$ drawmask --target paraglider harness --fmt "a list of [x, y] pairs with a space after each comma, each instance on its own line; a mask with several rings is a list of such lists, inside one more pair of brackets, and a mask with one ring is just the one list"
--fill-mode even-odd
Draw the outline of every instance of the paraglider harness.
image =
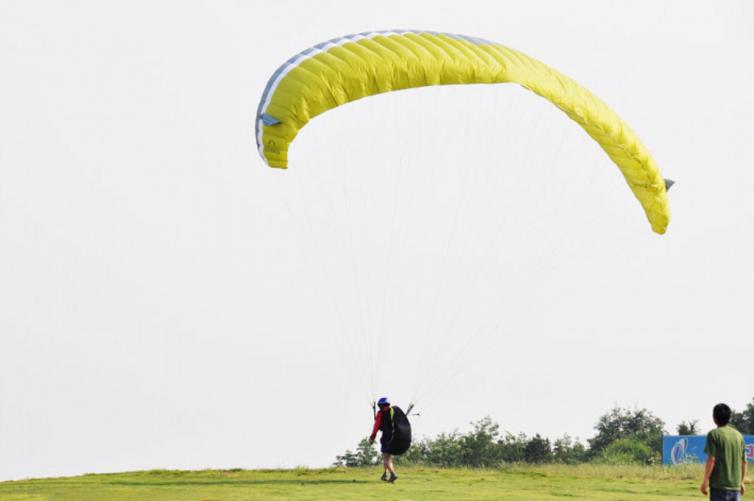
[[[380, 430], [382, 433], [380, 441], [382, 452], [394, 455], [399, 455], [405, 453], [409, 448], [411, 444], [411, 426], [407, 416], [401, 408], [396, 406], [390, 406], [388, 412], [380, 410], [381, 415]], [[372, 406], [377, 419], [376, 404]]]

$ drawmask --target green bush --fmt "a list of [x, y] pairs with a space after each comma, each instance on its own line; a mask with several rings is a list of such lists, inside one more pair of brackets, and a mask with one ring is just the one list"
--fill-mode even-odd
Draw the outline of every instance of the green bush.
[[[525, 463], [550, 463], [573, 464], [591, 461], [602, 464], [633, 465], [660, 464], [664, 422], [646, 409], [632, 409], [616, 407], [600, 417], [595, 427], [596, 435], [588, 440], [589, 448], [566, 435], [552, 442], [536, 433], [531, 439], [524, 434], [501, 433], [499, 425], [486, 417], [472, 424], [473, 429], [465, 433], [456, 431], [414, 441], [410, 449], [396, 460], [400, 464], [407, 464], [442, 467], [492, 468], [506, 464]], [[348, 467], [376, 465], [380, 462], [380, 454], [364, 439], [359, 444], [355, 452], [349, 450], [336, 458], [335, 465]], [[754, 433], [754, 399], [743, 411], [734, 413], [732, 423], [744, 433]], [[697, 421], [680, 423], [678, 430], [680, 434], [693, 434], [697, 432]]]
[[599, 456], [595, 460], [600, 463], [615, 465], [642, 464], [652, 464], [654, 461], [654, 453], [650, 447], [645, 443], [635, 438], [623, 438], [615, 441], [602, 450]]
[[[433, 439], [426, 438], [414, 442], [409, 450], [395, 461], [403, 465], [409, 464], [442, 467], [457, 467], [490, 468], [506, 463], [549, 463], [556, 460], [552, 445], [549, 440], [537, 434], [529, 439], [525, 434], [514, 435], [507, 432], [501, 436], [498, 424], [493, 422], [490, 417], [486, 417], [472, 424], [474, 429], [466, 433], [453, 432], [440, 434]], [[559, 440], [559, 461], [564, 462], [575, 462], [577, 457], [583, 458], [584, 446], [568, 438]], [[339, 465], [349, 466], [358, 462], [356, 457], [338, 456]]]
[[626, 438], [634, 439], [648, 446], [652, 452], [661, 453], [663, 431], [664, 425], [663, 421], [646, 409], [633, 409], [616, 407], [609, 412], [601, 416], [595, 428], [597, 433], [594, 437], [588, 440], [590, 446], [588, 455], [592, 458], [600, 457], [605, 449], [618, 440]]

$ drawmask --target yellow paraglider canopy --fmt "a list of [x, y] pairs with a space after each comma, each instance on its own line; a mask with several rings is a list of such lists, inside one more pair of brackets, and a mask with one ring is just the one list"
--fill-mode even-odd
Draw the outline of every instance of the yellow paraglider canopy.
[[616, 113], [589, 91], [568, 77], [540, 62], [517, 51], [483, 39], [435, 32], [397, 30], [364, 33], [337, 38], [305, 50], [287, 61], [272, 76], [265, 89], [258, 108], [256, 127], [257, 146], [262, 157], [271, 167], [286, 168], [288, 147], [303, 126], [314, 117], [332, 108], [368, 96], [391, 91], [433, 85], [488, 83], [517, 83], [550, 101], [581, 126], [602, 148], [619, 168], [632, 191], [640, 202], [654, 231], [660, 234], [665, 233], [670, 217], [666, 183], [650, 153], [631, 129]]

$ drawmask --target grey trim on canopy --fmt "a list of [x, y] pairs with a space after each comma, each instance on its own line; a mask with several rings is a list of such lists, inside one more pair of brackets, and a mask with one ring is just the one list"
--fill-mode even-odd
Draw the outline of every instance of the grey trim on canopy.
[[269, 114], [265, 113], [264, 113], [260, 115], [260, 118], [264, 124], [264, 125], [268, 126], [272, 126], [277, 125], [281, 123], [281, 121], [275, 117]]

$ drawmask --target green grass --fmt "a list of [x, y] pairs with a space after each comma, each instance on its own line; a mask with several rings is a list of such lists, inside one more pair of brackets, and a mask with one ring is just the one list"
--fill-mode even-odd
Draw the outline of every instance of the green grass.
[[92, 474], [75, 477], [27, 480], [0, 483], [0, 500], [109, 500], [212, 501], [253, 500], [360, 500], [371, 499], [394, 500], [551, 500], [560, 499], [583, 500], [633, 500], [638, 501], [703, 499], [697, 489], [703, 471], [698, 464], [671, 468], [656, 467], [585, 465], [508, 466], [497, 469], [478, 470], [421, 468], [417, 467], [399, 469], [399, 481], [392, 486], [378, 480], [381, 469], [359, 469], [231, 470], [176, 471], [162, 470], [107, 474]]

